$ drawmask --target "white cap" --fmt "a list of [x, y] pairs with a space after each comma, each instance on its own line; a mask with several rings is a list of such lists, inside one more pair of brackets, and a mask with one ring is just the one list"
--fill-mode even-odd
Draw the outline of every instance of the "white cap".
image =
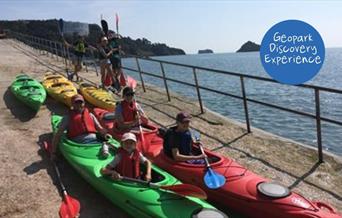
[[123, 142], [129, 140], [133, 140], [131, 141], [137, 142], [136, 136], [132, 133], [128, 132], [128, 133], [123, 134], [121, 141]]

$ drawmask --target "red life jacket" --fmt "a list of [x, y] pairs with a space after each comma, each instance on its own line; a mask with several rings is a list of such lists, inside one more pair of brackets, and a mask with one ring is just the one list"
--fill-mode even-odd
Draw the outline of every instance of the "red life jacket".
[[89, 110], [85, 107], [82, 113], [81, 113], [72, 109], [69, 113], [68, 137], [69, 138], [73, 138], [83, 134], [90, 133], [96, 133], [95, 123], [94, 122], [90, 115]]
[[122, 112], [124, 122], [130, 122], [134, 120], [137, 113], [136, 102], [134, 101], [130, 103], [126, 102], [128, 101], [123, 100], [122, 102], [121, 100]]
[[136, 148], [132, 155], [131, 155], [124, 149], [120, 147], [118, 150], [118, 155], [121, 155], [121, 159], [119, 163], [115, 168], [115, 172], [116, 171], [122, 176], [133, 178], [138, 178], [140, 175], [140, 160], [139, 162], [140, 157], [140, 153]]

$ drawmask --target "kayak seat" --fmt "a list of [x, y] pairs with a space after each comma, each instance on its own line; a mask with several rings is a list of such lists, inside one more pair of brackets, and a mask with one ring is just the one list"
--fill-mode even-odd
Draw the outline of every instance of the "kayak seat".
[[82, 83], [81, 86], [84, 87], [94, 87], [95, 89], [94, 85], [92, 85], [88, 83]]
[[33, 81], [33, 79], [25, 78], [21, 78], [16, 81], [18, 82], [26, 82]]
[[68, 83], [56, 83], [51, 85], [52, 88], [64, 86], [68, 86], [70, 84]]
[[37, 90], [39, 94], [40, 93], [39, 90], [40, 88], [37, 86], [23, 86], [18, 89], [20, 90], [26, 90], [30, 92], [36, 92], [37, 94]]
[[72, 89], [64, 89], [66, 90], [62, 90], [60, 93], [73, 92], [75, 91]]

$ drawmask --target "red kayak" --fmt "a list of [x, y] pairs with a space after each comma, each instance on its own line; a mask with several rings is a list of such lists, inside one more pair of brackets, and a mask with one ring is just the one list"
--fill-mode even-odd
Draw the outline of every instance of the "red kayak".
[[[119, 80], [120, 79], [119, 83], [120, 81], [120, 86], [124, 87], [127, 86], [132, 87], [130, 88], [135, 89], [137, 85], [137, 81], [131, 77], [123, 74], [123, 72], [122, 74], [121, 72]], [[113, 82], [111, 77], [108, 73], [105, 78], [104, 85], [106, 86], [110, 86]]]
[[[213, 170], [217, 173], [223, 175], [226, 179], [226, 183], [219, 189], [208, 189], [203, 179], [207, 169], [204, 164], [191, 164], [184, 162], [176, 162], [163, 154], [163, 140], [158, 134], [158, 127], [154, 125], [148, 124], [143, 127], [153, 130], [144, 134], [144, 147], [138, 142], [138, 148], [156, 165], [172, 174], [183, 182], [196, 185], [206, 191], [209, 198], [214, 201], [249, 217], [258, 218], [342, 218], [342, 215], [336, 212], [334, 208], [322, 202], [311, 201], [296, 193], [290, 191], [282, 193], [282, 196], [275, 196], [272, 189], [280, 187], [276, 185], [268, 180], [250, 171], [233, 160], [214, 153], [208, 150], [204, 150], [210, 160], [215, 160], [211, 164]], [[105, 120], [106, 114], [111, 113], [101, 109], [94, 109], [95, 114], [103, 126], [108, 129], [112, 129], [113, 125], [113, 120]], [[115, 139], [120, 140], [122, 135], [117, 133], [112, 132]], [[194, 153], [199, 152], [198, 146], [195, 143], [193, 149]], [[280, 186], [287, 190], [287, 188]]]
[[131, 77], [127, 75], [126, 75], [122, 72], [120, 75], [120, 85], [124, 87], [127, 86], [132, 87], [130, 88], [135, 89], [137, 85], [137, 81]]

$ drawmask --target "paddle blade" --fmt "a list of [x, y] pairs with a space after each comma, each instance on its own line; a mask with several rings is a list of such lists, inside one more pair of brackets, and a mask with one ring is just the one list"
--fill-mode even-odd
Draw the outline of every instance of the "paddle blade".
[[63, 19], [59, 19], [58, 23], [59, 31], [60, 35], [63, 36], [64, 30], [64, 24]]
[[194, 197], [201, 199], [207, 199], [207, 195], [206, 194], [202, 189], [197, 187], [193, 185], [187, 184], [179, 184], [175, 185], [167, 186], [162, 186], [159, 188], [166, 190], [174, 192], [179, 195], [183, 196], [187, 196]]
[[216, 189], [222, 187], [225, 183], [226, 181], [225, 177], [215, 172], [210, 168], [209, 167], [204, 177], [204, 181], [206, 186], [211, 189]]
[[61, 218], [73, 218], [78, 217], [80, 209], [80, 205], [79, 201], [67, 195], [66, 194], [60, 208], [59, 214]]
[[108, 29], [109, 31], [108, 27], [108, 23], [104, 20], [102, 18], [101, 22], [101, 26], [103, 31], [107, 36], [108, 33]]
[[51, 148], [52, 150], [51, 145], [51, 143], [49, 143], [46, 141], [43, 142], [43, 147], [45, 150], [46, 151], [50, 154], [51, 154]]

